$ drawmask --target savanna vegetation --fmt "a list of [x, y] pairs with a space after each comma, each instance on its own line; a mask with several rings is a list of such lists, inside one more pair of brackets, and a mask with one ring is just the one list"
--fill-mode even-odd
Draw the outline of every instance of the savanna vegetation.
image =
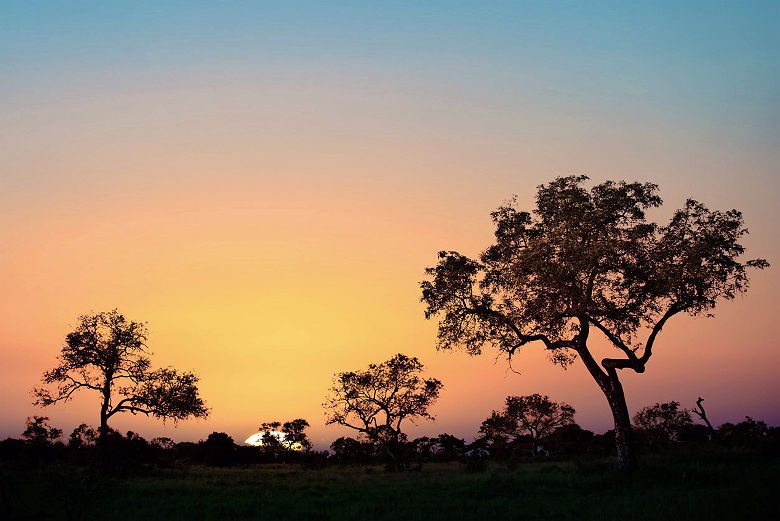
[[780, 511], [776, 490], [780, 467], [780, 429], [751, 418], [721, 425], [713, 432], [706, 424], [694, 421], [691, 410], [681, 407], [679, 402], [660, 403], [643, 408], [634, 416], [633, 434], [644, 465], [629, 477], [613, 467], [614, 432], [596, 434], [575, 424], [573, 407], [539, 395], [507, 397], [505, 409], [491, 412], [472, 442], [447, 434], [399, 442], [393, 455], [388, 454], [380, 439], [362, 435], [335, 439], [327, 452], [313, 449], [306, 435], [307, 420], [264, 423], [268, 429], [283, 428], [295, 434], [296, 445], [271, 435], [272, 442], [258, 446], [238, 445], [227, 433], [215, 432], [199, 442], [174, 442], [166, 437], [146, 440], [132, 431], [124, 434], [111, 430], [101, 439], [96, 429], [81, 424], [67, 437], [44, 416], [29, 417], [21, 438], [0, 441], [0, 481], [3, 519], [94, 519], [109, 511], [113, 519], [399, 519], [614, 519], [628, 517], [645, 520], [684, 517], [688, 519], [776, 518]]
[[237, 446], [225, 433], [214, 433], [199, 443], [173, 443], [166, 439], [144, 440], [133, 433], [110, 435], [111, 467], [100, 467], [99, 447], [91, 442], [50, 442], [55, 433], [44, 419], [30, 419], [39, 429], [26, 439], [0, 441], [3, 519], [96, 519], [110, 513], [111, 519], [324, 519], [342, 520], [357, 519], [625, 519], [772, 519], [780, 515], [780, 505], [776, 498], [780, 441], [778, 430], [751, 419], [719, 427], [725, 445], [709, 438], [703, 425], [692, 424], [668, 438], [658, 436], [663, 431], [637, 431], [643, 466], [628, 479], [615, 469], [612, 455], [615, 435], [591, 433], [571, 424], [558, 428], [542, 441], [545, 454], [530, 455], [531, 439], [513, 441], [499, 446], [478, 440], [472, 443], [446, 435], [408, 442], [408, 465], [404, 472], [385, 472], [387, 460], [382, 452], [353, 440], [352, 445], [336, 440], [329, 455], [317, 451], [280, 453], [277, 447], [267, 452], [258, 447]]
[[[0, 518], [5, 519], [395, 519], [689, 519], [778, 518], [780, 509], [776, 496], [780, 465], [780, 429], [748, 417], [739, 423], [711, 424], [700, 397], [690, 409], [676, 401], [645, 406], [631, 418], [618, 371], [645, 372], [663, 326], [676, 315], [711, 315], [717, 303], [747, 290], [749, 269], [769, 266], [763, 259], [743, 260], [740, 239], [746, 232], [739, 211], [715, 212], [690, 199], [663, 225], [646, 221], [645, 211], [662, 205], [655, 184], [608, 182], [585, 189], [586, 177], [565, 177], [539, 187], [536, 210], [528, 212], [508, 203], [493, 213], [497, 239], [476, 260], [452, 251], [442, 252], [421, 286], [426, 318], [438, 320], [438, 349], [462, 348], [476, 356], [486, 347], [496, 348], [510, 359], [529, 343], [544, 346], [553, 362], [567, 367], [579, 358], [603, 393], [614, 418], [614, 430], [599, 434], [579, 427], [573, 406], [540, 393], [507, 396], [502, 408], [487, 412], [472, 441], [446, 433], [410, 439], [404, 431], [409, 422], [433, 420], [432, 409], [445, 385], [427, 374], [418, 358], [399, 353], [386, 361], [335, 374], [323, 406], [325, 422], [353, 429], [354, 436], [336, 438], [325, 451], [313, 446], [306, 433], [307, 419], [262, 421], [257, 446], [236, 443], [226, 432], [214, 432], [200, 442], [176, 442], [167, 438], [144, 439], [135, 432], [119, 433], [108, 424], [113, 415], [129, 412], [177, 421], [206, 416], [209, 411], [199, 393], [196, 373], [151, 368], [145, 324], [128, 320], [117, 311], [84, 315], [67, 337], [55, 367], [44, 373], [41, 386], [34, 389], [37, 404], [44, 407], [66, 402], [83, 389], [97, 396], [99, 425], [80, 424], [68, 436], [45, 416], [31, 416], [19, 437], [0, 441]], [[588, 342], [598, 333], [616, 349], [619, 356], [596, 361]]]

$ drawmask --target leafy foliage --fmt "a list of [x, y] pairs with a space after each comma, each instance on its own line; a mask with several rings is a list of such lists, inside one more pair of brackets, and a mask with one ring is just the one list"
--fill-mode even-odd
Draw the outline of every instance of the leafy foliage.
[[443, 385], [437, 378], [421, 378], [423, 366], [416, 357], [397, 354], [388, 361], [378, 364], [370, 364], [367, 370], [340, 373], [336, 374], [327, 401], [322, 405], [326, 408], [327, 424], [343, 425], [364, 434], [369, 440], [381, 446], [388, 454], [396, 465], [399, 454], [400, 444], [406, 439], [401, 430], [403, 420], [434, 419], [428, 411], [438, 397]]
[[123, 412], [140, 413], [164, 419], [182, 420], [191, 417], [204, 417], [208, 415], [208, 410], [199, 395], [197, 387], [198, 377], [190, 372], [181, 373], [171, 368], [152, 370], [146, 343], [147, 331], [145, 324], [128, 320], [116, 310], [81, 316], [77, 328], [68, 334], [55, 368], [45, 373], [42, 380], [47, 387], [33, 389], [37, 405], [48, 406], [56, 403], [69, 401], [75, 392], [85, 388], [99, 393], [102, 398], [100, 436], [104, 438], [108, 429], [107, 420], [116, 414]]
[[[712, 211], [690, 198], [665, 226], [647, 221], [645, 212], [662, 204], [656, 184], [609, 181], [584, 189], [585, 176], [568, 176], [538, 187], [535, 209], [531, 212], [518, 209], [515, 198], [492, 213], [496, 240], [475, 260], [453, 251], [440, 251], [438, 265], [426, 269], [428, 279], [420, 283], [426, 318], [438, 320], [438, 349], [461, 347], [475, 356], [487, 345], [498, 349], [510, 359], [521, 347], [534, 342], [544, 345], [552, 361], [566, 368], [579, 356], [601, 389], [613, 411], [620, 466], [633, 469], [630, 419], [617, 370], [628, 369], [644, 373], [658, 334], [669, 319], [680, 313], [709, 315], [719, 299], [731, 299], [748, 288], [748, 268], [767, 268], [765, 259], [739, 260], [745, 250], [739, 241], [747, 233], [739, 210]], [[601, 332], [620, 355], [596, 362], [588, 347], [591, 329]]]
[[29, 442], [33, 444], [44, 445], [50, 444], [58, 440], [62, 437], [63, 433], [61, 429], [50, 426], [48, 422], [50, 418], [43, 416], [36, 416], [28, 417], [26, 421], [26, 425], [22, 435]]
[[98, 434], [95, 429], [84, 423], [82, 423], [71, 432], [68, 443], [69, 447], [78, 448], [94, 444]]
[[680, 410], [680, 402], [672, 401], [667, 403], [657, 403], [652, 406], [645, 407], [638, 411], [634, 417], [634, 424], [654, 438], [661, 441], [675, 441], [679, 439], [682, 432], [693, 424], [693, 422], [690, 411], [684, 408]]
[[540, 440], [552, 434], [557, 428], [574, 423], [575, 409], [567, 404], [553, 401], [547, 396], [534, 393], [526, 396], [508, 396], [504, 410], [499, 412], [493, 411], [492, 415], [481, 423], [480, 433], [489, 440], [503, 435], [511, 442], [519, 439], [524, 436], [528, 436], [532, 443], [532, 454], [538, 453]]
[[[259, 427], [259, 431], [264, 432], [262, 439], [262, 446], [265, 451], [298, 450], [307, 451], [311, 449], [311, 443], [304, 431], [309, 427], [309, 423], [304, 419], [299, 419], [294, 420], [282, 423], [278, 421], [269, 422], [265, 422]], [[275, 434], [281, 432], [281, 436]]]
[[459, 458], [465, 454], [466, 450], [466, 444], [464, 439], [445, 433], [443, 433], [438, 436], [431, 439], [431, 452], [432, 456], [445, 460], [454, 460]]
[[718, 432], [726, 442], [747, 443], [753, 443], [764, 440], [768, 435], [770, 430], [765, 422], [746, 416], [744, 420], [736, 424], [728, 422], [719, 427]]
[[367, 463], [374, 454], [375, 448], [373, 444], [366, 441], [362, 441], [349, 437], [339, 437], [331, 443], [330, 448], [333, 452], [333, 458], [340, 463]]
[[643, 344], [637, 336], [638, 329], [649, 326], [656, 334], [666, 320], [677, 313], [699, 314], [711, 310], [719, 298], [730, 299], [748, 288], [747, 268], [769, 266], [763, 259], [738, 262], [744, 250], [739, 241], [746, 232], [740, 211], [711, 211], [696, 201], [688, 200], [683, 208], [676, 211], [666, 227], [645, 221], [645, 211], [662, 205], [655, 184], [606, 181], [588, 191], [581, 186], [586, 176], [569, 176], [539, 187], [536, 209], [532, 213], [516, 209], [514, 199], [491, 214], [496, 228], [495, 241], [476, 261], [452, 251], [439, 252], [439, 263], [425, 271], [431, 278], [421, 283], [427, 318], [439, 317], [438, 347], [448, 349], [460, 345], [473, 354], [479, 354], [484, 345], [491, 345], [511, 355], [529, 342], [541, 341], [550, 352], [554, 361], [565, 366], [574, 360], [589, 327], [597, 327], [626, 357], [620, 364], [642, 372], [651, 352], [654, 334]]
[[232, 463], [236, 452], [236, 447], [233, 439], [227, 434], [223, 432], [212, 432], [205, 441], [201, 442], [203, 452], [203, 456], [206, 464], [213, 466], [224, 466]]

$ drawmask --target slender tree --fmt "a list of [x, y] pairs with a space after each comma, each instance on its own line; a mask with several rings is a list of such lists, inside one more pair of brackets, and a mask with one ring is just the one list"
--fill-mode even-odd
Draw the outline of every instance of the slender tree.
[[327, 414], [327, 424], [339, 424], [358, 431], [383, 450], [390, 459], [393, 471], [400, 469], [402, 442], [406, 439], [400, 428], [403, 420], [434, 419], [428, 411], [438, 397], [443, 384], [435, 378], [421, 378], [423, 366], [416, 357], [398, 354], [382, 364], [370, 364], [367, 370], [337, 373], [324, 406]]
[[194, 373], [186, 372], [181, 373], [171, 368], [151, 370], [148, 350], [146, 345], [147, 331], [144, 323], [129, 321], [116, 310], [81, 316], [77, 328], [67, 335], [65, 345], [60, 353], [58, 366], [43, 375], [42, 381], [45, 386], [33, 390], [36, 405], [46, 406], [69, 401], [76, 392], [83, 389], [94, 391], [101, 396], [99, 439], [104, 440], [110, 431], [108, 420], [116, 414], [126, 412], [148, 415], [163, 419], [181, 420], [191, 417], [207, 417], [208, 410], [199, 395], [197, 386], [198, 378]]
[[[632, 471], [636, 466], [628, 408], [618, 372], [626, 368], [642, 374], [651, 358], [659, 332], [670, 319], [679, 314], [710, 315], [719, 299], [731, 299], [748, 288], [748, 268], [769, 266], [764, 259], [740, 261], [743, 250], [740, 240], [746, 232], [740, 211], [712, 211], [690, 198], [665, 226], [646, 221], [645, 211], [663, 204], [655, 184], [605, 181], [589, 190], [583, 187], [586, 176], [569, 176], [539, 187], [534, 212], [518, 210], [515, 199], [493, 211], [495, 242], [476, 260], [452, 251], [440, 252], [438, 264], [426, 270], [429, 278], [421, 283], [426, 318], [438, 318], [438, 348], [449, 349], [459, 345], [475, 356], [486, 346], [497, 347], [510, 358], [527, 344], [538, 343], [547, 350], [552, 361], [566, 367], [579, 357], [602, 391], [613, 413], [619, 468]], [[602, 334], [620, 354], [597, 362], [591, 351], [591, 335], [594, 331]]]
[[705, 424], [708, 431], [712, 439], [716, 440], [722, 444], [723, 440], [720, 436], [719, 432], [714, 428], [707, 416], [707, 414], [702, 404], [704, 400], [702, 397], [699, 397], [696, 402], [696, 408], [691, 410], [692, 413], [697, 415]]

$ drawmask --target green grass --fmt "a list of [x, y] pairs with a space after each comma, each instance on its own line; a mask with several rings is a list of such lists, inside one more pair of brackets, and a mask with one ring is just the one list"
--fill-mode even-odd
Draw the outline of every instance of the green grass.
[[256, 468], [223, 468], [189, 467], [154, 471], [151, 475], [94, 480], [85, 469], [59, 464], [37, 469], [2, 469], [13, 519], [50, 519], [173, 520], [289, 519], [318, 520], [384, 519], [401, 520], [552, 519], [556, 520], [661, 519], [780, 519], [779, 461], [748, 454], [726, 454], [701, 458], [644, 458], [642, 469], [628, 480], [615, 471], [612, 460], [558, 463], [547, 462], [526, 464], [512, 470], [495, 463], [485, 472], [469, 473], [460, 464], [431, 464], [418, 471], [389, 474], [378, 468], [329, 468], [309, 470], [294, 466], [267, 466]]

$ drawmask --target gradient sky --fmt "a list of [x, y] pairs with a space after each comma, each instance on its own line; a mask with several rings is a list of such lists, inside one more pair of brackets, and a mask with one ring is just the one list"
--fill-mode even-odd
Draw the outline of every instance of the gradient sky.
[[[98, 397], [85, 394], [67, 406], [33, 408], [29, 391], [53, 364], [67, 333], [82, 313], [120, 308], [130, 319], [148, 321], [153, 363], [197, 371], [212, 417], [175, 426], [128, 415], [115, 420], [116, 428], [192, 441], [223, 430], [240, 442], [263, 421], [307, 418], [312, 439], [322, 448], [347, 431], [325, 426], [321, 405], [333, 374], [387, 359], [398, 351], [417, 356], [446, 385], [431, 422], [409, 429], [411, 436], [449, 432], [471, 440], [483, 419], [510, 394], [542, 393], [574, 405], [580, 425], [601, 432], [611, 427], [608, 404], [581, 364], [562, 372], [531, 345], [515, 362], [516, 375], [492, 352], [478, 358], [434, 350], [435, 324], [424, 320], [418, 284], [442, 248], [476, 256], [493, 239], [489, 213], [514, 193], [529, 210], [538, 185], [561, 175], [584, 173], [597, 182], [612, 178], [659, 183], [666, 205], [654, 216], [663, 220], [690, 195], [717, 209], [741, 208], [751, 233], [744, 242], [749, 254], [780, 263], [780, 230], [776, 209], [780, 178], [780, 2], [424, 2], [4, 2], [0, 10], [0, 438], [20, 435], [27, 415], [44, 414], [67, 433], [80, 422], [98, 424]], [[779, 349], [776, 331], [780, 274], [775, 267], [754, 274], [750, 293], [718, 307], [716, 319], [678, 317], [664, 329], [645, 375], [623, 374], [630, 409], [674, 399], [689, 407], [702, 395], [713, 422], [738, 421], [746, 415], [780, 425]]]

